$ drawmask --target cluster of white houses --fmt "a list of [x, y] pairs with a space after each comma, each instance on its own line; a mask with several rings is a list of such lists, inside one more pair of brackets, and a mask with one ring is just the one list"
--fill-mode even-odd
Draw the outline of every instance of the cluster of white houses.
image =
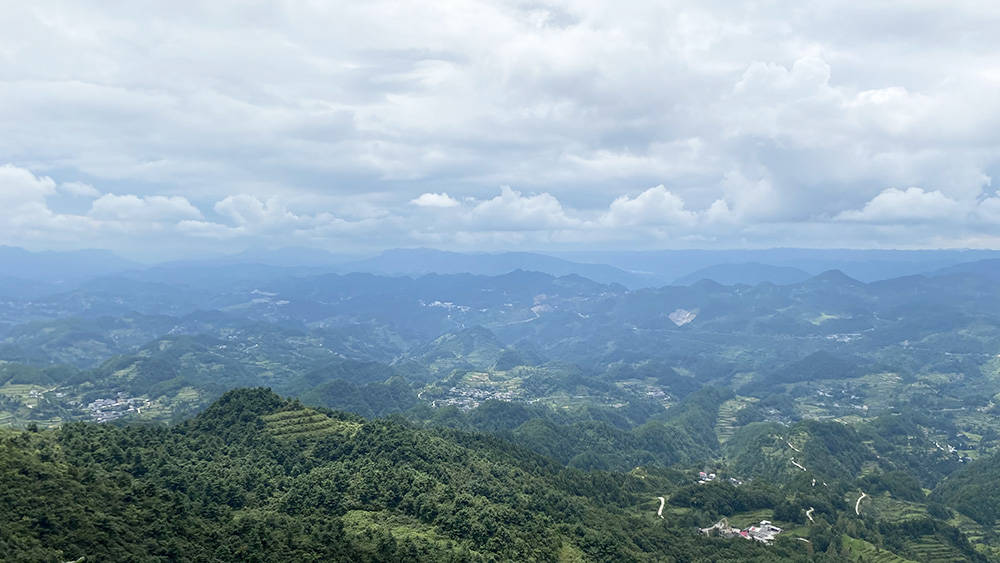
[[708, 536], [718, 535], [719, 537], [728, 538], [740, 537], [744, 539], [758, 541], [767, 544], [771, 543], [777, 535], [781, 533], [782, 529], [774, 525], [769, 521], [763, 520], [757, 525], [753, 525], [744, 529], [736, 528], [730, 526], [727, 519], [724, 518], [709, 528], [700, 528], [700, 532]]

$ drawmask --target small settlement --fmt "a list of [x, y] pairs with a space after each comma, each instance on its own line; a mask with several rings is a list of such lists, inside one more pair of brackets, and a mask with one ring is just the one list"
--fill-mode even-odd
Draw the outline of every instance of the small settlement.
[[[707, 473], [704, 471], [700, 471], [698, 474], [698, 483], [703, 484], [715, 481], [717, 479], [717, 475], [714, 473]], [[742, 485], [743, 481], [731, 477], [726, 480], [732, 485], [737, 486]]]
[[730, 526], [727, 519], [725, 517], [709, 528], [700, 528], [699, 531], [707, 536], [716, 536], [726, 538], [731, 538], [740, 537], [744, 539], [758, 541], [767, 544], [771, 543], [777, 535], [781, 533], [782, 529], [773, 525], [770, 521], [763, 520], [757, 525], [753, 525], [744, 529], [736, 528]]
[[141, 414], [141, 408], [150, 406], [150, 400], [137, 397], [128, 397], [123, 393], [118, 393], [115, 398], [100, 398], [93, 401], [85, 406], [94, 421], [101, 423], [112, 421], [131, 413]]

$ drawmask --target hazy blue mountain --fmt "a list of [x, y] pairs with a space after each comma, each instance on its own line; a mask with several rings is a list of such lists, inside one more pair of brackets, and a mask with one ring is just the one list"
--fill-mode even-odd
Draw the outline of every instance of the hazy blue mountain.
[[51, 251], [39, 252], [32, 252], [16, 247], [0, 246], [0, 271], [6, 277], [33, 281], [38, 280], [57, 285], [67, 285], [98, 276], [120, 272], [140, 267], [137, 263], [122, 258], [109, 251], [103, 250], [84, 250], [60, 252]]
[[638, 251], [590, 251], [558, 252], [552, 254], [567, 260], [604, 263], [627, 271], [663, 277], [672, 280], [684, 277], [700, 269], [720, 264], [734, 264], [752, 262], [796, 268], [813, 274], [833, 269], [841, 270], [851, 277], [867, 282], [929, 272], [964, 262], [1000, 257], [1000, 250], [878, 250], [777, 248], [742, 250], [660, 250]]
[[322, 249], [307, 247], [282, 247], [280, 248], [251, 248], [238, 253], [193, 260], [182, 260], [167, 262], [159, 265], [168, 267], [187, 266], [253, 264], [277, 267], [301, 269], [306, 268], [325, 268], [351, 261], [357, 261], [363, 255], [353, 254], [336, 254]]
[[787, 285], [800, 282], [810, 278], [811, 274], [801, 269], [785, 266], [776, 266], [759, 263], [734, 263], [732, 264], [719, 264], [700, 269], [674, 281], [674, 285], [689, 285], [704, 279], [711, 280], [723, 285], [733, 285], [740, 284], [755, 285], [765, 282], [773, 283], [779, 285]]
[[32, 280], [16, 277], [4, 276], [0, 278], [0, 298], [23, 299], [32, 299], [48, 294], [56, 292], [66, 287], [66, 284], [49, 283], [43, 280]]
[[500, 275], [516, 270], [536, 271], [556, 276], [575, 274], [602, 283], [617, 283], [627, 287], [649, 287], [664, 284], [668, 278], [625, 271], [619, 268], [598, 263], [587, 263], [573, 262], [543, 254], [525, 252], [485, 253], [465, 253], [449, 252], [430, 249], [397, 249], [386, 251], [374, 258], [342, 264], [340, 270], [346, 272], [364, 272], [391, 275], [421, 275], [430, 273], [447, 274], [469, 273], [480, 275]]
[[818, 287], [833, 286], [849, 286], [856, 287], [865, 285], [864, 283], [850, 276], [844, 272], [838, 269], [831, 269], [814, 276], [810, 276], [807, 280], [803, 280], [803, 285]]
[[250, 249], [227, 258], [233, 262], [266, 264], [266, 265], [290, 267], [326, 266], [344, 263], [351, 260], [355, 260], [359, 257], [354, 254], [337, 254], [321, 249], [306, 247], [285, 247], [274, 249]]
[[116, 277], [151, 283], [167, 283], [199, 291], [212, 291], [235, 290], [243, 288], [250, 289], [272, 280], [294, 276], [315, 275], [328, 272], [330, 268], [296, 267], [285, 267], [256, 263], [181, 262], [158, 265], [142, 270], [137, 270], [123, 273]]
[[1000, 259], [986, 259], [970, 262], [962, 263], [940, 269], [930, 273], [929, 275], [936, 276], [973, 275], [980, 276], [994, 280], [1000, 280]]

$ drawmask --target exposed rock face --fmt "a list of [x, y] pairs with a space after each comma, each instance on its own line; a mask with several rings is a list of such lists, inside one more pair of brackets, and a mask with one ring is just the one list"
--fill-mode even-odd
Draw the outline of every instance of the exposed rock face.
[[691, 322], [695, 319], [697, 315], [696, 312], [678, 308], [667, 316], [677, 327], [682, 326]]

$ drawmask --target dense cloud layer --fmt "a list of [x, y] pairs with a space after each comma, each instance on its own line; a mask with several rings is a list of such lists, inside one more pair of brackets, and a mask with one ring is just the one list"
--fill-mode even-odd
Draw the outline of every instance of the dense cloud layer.
[[0, 158], [0, 183], [0, 243], [40, 247], [104, 246], [133, 254], [239, 249], [250, 244], [307, 244], [342, 250], [417, 245], [463, 248], [685, 247], [784, 246], [999, 246], [1000, 199], [991, 183], [1000, 163], [999, 9], [983, 2], [839, 3], [547, 3], [303, 3], [127, 3], [97, 11], [72, 2], [40, 2], [9, 5], [0, 44]]

